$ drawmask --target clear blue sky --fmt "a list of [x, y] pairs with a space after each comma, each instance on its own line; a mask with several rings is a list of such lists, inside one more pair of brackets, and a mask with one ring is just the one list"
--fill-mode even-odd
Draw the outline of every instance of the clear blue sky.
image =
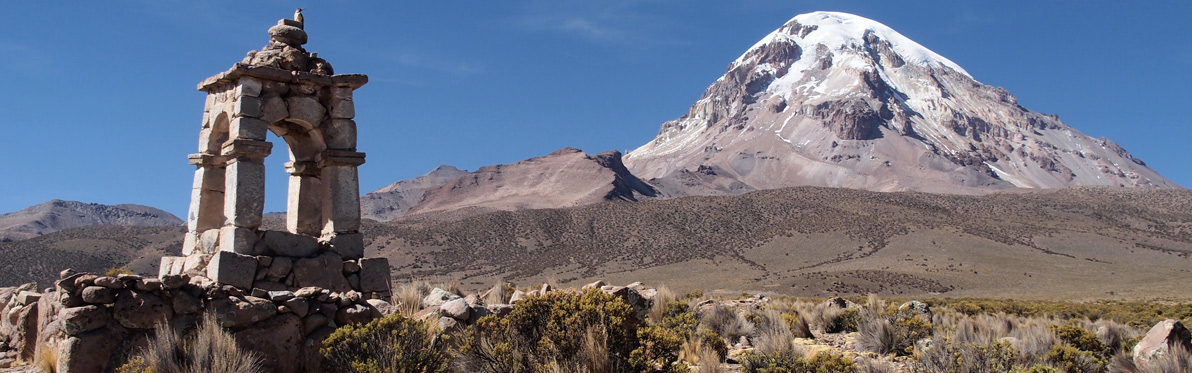
[[[797, 14], [818, 10], [844, 11], [880, 21], [962, 66], [982, 83], [1005, 87], [1028, 109], [1054, 114], [1084, 133], [1111, 138], [1174, 182], [1191, 187], [1192, 92], [1192, 1], [868, 1], [599, 1], [388, 1], [384, 2], [202, 1], [147, 1], [6, 2], [0, 20], [0, 212], [13, 211], [55, 198], [108, 204], [135, 203], [158, 207], [185, 217], [193, 174], [185, 156], [196, 151], [204, 97], [195, 84], [237, 63], [247, 51], [265, 46], [268, 27], [303, 6], [311, 41], [305, 47], [330, 61], [339, 73], [368, 73], [371, 82], [356, 93], [360, 147], [369, 157], [360, 170], [362, 193], [422, 174], [443, 163], [471, 170], [484, 165], [514, 162], [569, 146], [590, 152], [632, 149], [651, 140], [662, 122], [682, 115], [728, 64], [758, 40]], [[285, 196], [284, 152], [277, 147], [269, 162], [267, 211], [283, 211]]]

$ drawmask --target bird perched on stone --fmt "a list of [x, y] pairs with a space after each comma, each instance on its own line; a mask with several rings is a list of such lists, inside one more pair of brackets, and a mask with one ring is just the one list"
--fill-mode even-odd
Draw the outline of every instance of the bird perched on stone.
[[294, 14], [294, 21], [298, 22], [298, 23], [303, 26], [299, 26], [304, 28], [304, 18], [302, 14], [303, 8], [297, 8]]

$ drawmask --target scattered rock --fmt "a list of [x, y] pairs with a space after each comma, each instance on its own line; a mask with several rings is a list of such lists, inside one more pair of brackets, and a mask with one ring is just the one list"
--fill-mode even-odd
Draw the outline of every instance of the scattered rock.
[[434, 288], [422, 301], [424, 307], [437, 307], [448, 301], [461, 298], [458, 295], [439, 288]]
[[390, 303], [383, 300], [377, 299], [369, 299], [365, 301], [367, 303], [378, 311], [382, 317], [397, 313], [398, 309]]
[[1192, 333], [1179, 321], [1172, 319], [1168, 319], [1158, 323], [1148, 331], [1144, 338], [1135, 345], [1133, 352], [1133, 361], [1141, 367], [1145, 367], [1151, 361], [1168, 353], [1173, 345], [1181, 345], [1187, 350], [1192, 350]]
[[345, 325], [366, 323], [371, 319], [372, 313], [367, 306], [356, 304], [351, 305], [338, 309], [335, 315], [336, 324], [341, 326]]
[[454, 318], [455, 320], [465, 321], [469, 319], [471, 315], [471, 309], [467, 304], [464, 299], [458, 298], [443, 303], [440, 307], [440, 315]]

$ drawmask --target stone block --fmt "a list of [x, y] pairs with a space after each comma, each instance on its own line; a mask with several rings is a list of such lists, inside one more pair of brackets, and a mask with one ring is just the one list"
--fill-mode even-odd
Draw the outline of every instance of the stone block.
[[[246, 228], [257, 228], [261, 223], [264, 202], [264, 173], [265, 169], [263, 163], [256, 161], [241, 161], [233, 162], [227, 166], [225, 182], [225, 202], [223, 211], [227, 220], [233, 225]], [[221, 240], [221, 249], [226, 250], [223, 245]]]
[[257, 233], [254, 229], [231, 226], [220, 228], [220, 251], [233, 252], [238, 254], [251, 255], [256, 255], [261, 253], [256, 252]]
[[235, 88], [235, 94], [242, 97], [247, 96], [255, 97], [260, 96], [263, 86], [262, 82], [256, 78], [245, 76], [239, 77], [238, 83]]
[[268, 269], [267, 277], [275, 279], [283, 279], [289, 275], [293, 265], [293, 261], [287, 257], [275, 257]]
[[358, 259], [364, 257], [364, 249], [363, 234], [359, 233], [337, 233], [328, 238], [327, 242], [333, 250], [346, 259]]
[[237, 139], [266, 140], [266, 136], [268, 129], [268, 123], [264, 120], [251, 117], [239, 117], [232, 120], [230, 126], [230, 136]]
[[332, 87], [331, 90], [331, 97], [338, 99], [353, 99], [353, 91], [355, 90], [350, 87]]
[[217, 322], [225, 328], [242, 328], [270, 318], [277, 314], [277, 307], [271, 301], [256, 297], [246, 296], [244, 297], [231, 297], [214, 299], [210, 300], [207, 306], [209, 312], [213, 313]]
[[203, 304], [202, 299], [186, 291], [180, 289], [172, 292], [172, 305], [173, 309], [176, 314], [193, 314], [203, 310]]
[[117, 290], [122, 290], [125, 286], [124, 282], [118, 278], [114, 277], [106, 276], [101, 276], [93, 281], [94, 285], [98, 286], [102, 286], [110, 289]]
[[465, 321], [469, 319], [471, 315], [471, 308], [467, 306], [465, 299], [460, 298], [445, 302], [441, 305], [439, 311], [440, 315], [453, 318], [459, 321]]
[[243, 96], [237, 99], [236, 98], [232, 104], [232, 113], [234, 117], [248, 117], [259, 118], [261, 115], [262, 100], [257, 97]]
[[256, 270], [257, 262], [254, 257], [226, 251], [220, 251], [213, 256], [207, 268], [207, 277], [215, 281], [220, 284], [224, 284], [243, 289], [251, 289], [253, 284], [253, 280]]
[[115, 300], [115, 291], [109, 288], [100, 286], [89, 286], [84, 288], [81, 294], [84, 302], [92, 304], [112, 304]]
[[324, 211], [323, 216], [328, 220], [324, 229], [333, 232], [355, 232], [360, 230], [360, 211], [358, 177], [357, 168], [351, 165], [335, 164], [327, 164], [323, 170], [323, 180], [329, 192], [330, 201], [324, 203], [323, 207]]
[[314, 257], [319, 251], [320, 245], [315, 238], [281, 231], [265, 231], [263, 239], [266, 246], [271, 254], [277, 256], [305, 258], [303, 257]]
[[180, 273], [182, 268], [182, 263], [184, 263], [185, 259], [184, 257], [167, 256], [163, 256], [160, 260], [158, 277]]
[[[316, 176], [295, 173], [289, 177], [289, 192], [287, 199], [286, 227], [289, 232], [311, 236], [318, 236], [322, 229], [322, 181]], [[297, 166], [307, 165], [314, 166], [314, 162], [291, 162], [286, 164], [288, 169], [292, 169], [296, 172], [307, 171], [294, 169]]]
[[360, 270], [358, 274], [360, 277], [360, 291], [366, 292], [389, 291], [391, 278], [389, 264], [387, 258], [367, 258], [359, 260]]
[[355, 150], [357, 147], [357, 127], [355, 122], [350, 119], [332, 119], [325, 124], [324, 133], [328, 149], [345, 150]]
[[207, 263], [210, 258], [210, 254], [194, 254], [186, 257], [183, 263], [182, 270], [182, 274], [193, 276], [198, 275], [205, 275]]
[[262, 113], [260, 119], [270, 124], [279, 122], [289, 116], [285, 101], [280, 97], [275, 95], [271, 95], [263, 98]]
[[293, 266], [293, 274], [298, 287], [318, 287], [330, 290], [334, 292], [342, 292], [351, 290], [349, 285], [342, 273], [342, 257], [334, 253], [325, 253], [315, 258], [307, 258], [299, 259]]
[[331, 108], [330, 117], [333, 119], [351, 119], [355, 117], [354, 103], [350, 98], [348, 99], [333, 98], [331, 101]]
[[[183, 243], [182, 252], [183, 256], [192, 254], [196, 249], [198, 238], [198, 232], [190, 231], [185, 234]], [[192, 219], [188, 222], [188, 226], [196, 225], [193, 222], [197, 220]]]
[[326, 114], [326, 109], [319, 101], [312, 97], [306, 96], [291, 96], [286, 99], [288, 110], [288, 119], [308, 128], [315, 128], [321, 124]]
[[20, 291], [16, 297], [17, 302], [22, 305], [27, 305], [37, 303], [43, 295], [38, 293], [29, 291]]

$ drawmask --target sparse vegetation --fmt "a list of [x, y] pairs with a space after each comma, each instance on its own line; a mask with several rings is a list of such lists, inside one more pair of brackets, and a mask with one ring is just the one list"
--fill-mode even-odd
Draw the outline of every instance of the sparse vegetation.
[[370, 373], [393, 372], [449, 372], [452, 362], [452, 357], [443, 334], [430, 325], [408, 318], [398, 313], [374, 320], [364, 325], [349, 325], [341, 327], [324, 340], [324, 346], [321, 350], [323, 370], [334, 372], [353, 372]]
[[164, 323], [158, 324], [154, 329], [153, 336], [148, 340], [148, 344], [117, 370], [122, 373], [144, 373], [167, 372], [190, 373], [208, 372], [215, 373], [245, 373], [264, 372], [262, 365], [262, 358], [257, 354], [239, 347], [231, 334], [218, 325], [213, 314], [205, 314], [202, 320], [192, 332], [184, 334]]

